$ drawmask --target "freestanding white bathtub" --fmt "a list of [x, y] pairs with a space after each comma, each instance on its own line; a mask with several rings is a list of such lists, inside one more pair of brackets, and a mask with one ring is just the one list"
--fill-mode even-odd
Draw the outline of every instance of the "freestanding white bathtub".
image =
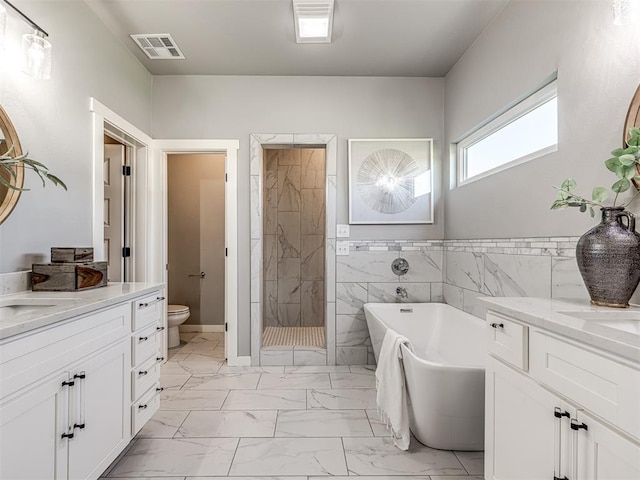
[[365, 304], [364, 309], [376, 360], [377, 360], [386, 330], [392, 329], [409, 339], [414, 349], [413, 353], [403, 345], [402, 350], [404, 368], [409, 401], [410, 428], [416, 438], [422, 443], [436, 449], [477, 451], [484, 449], [484, 368], [486, 355], [485, 334], [485, 322], [449, 305], [437, 303]]

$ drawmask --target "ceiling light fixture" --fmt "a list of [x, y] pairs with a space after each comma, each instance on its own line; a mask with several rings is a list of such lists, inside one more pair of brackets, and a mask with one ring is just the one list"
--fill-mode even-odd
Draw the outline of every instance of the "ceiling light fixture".
[[629, 25], [637, 21], [640, 17], [640, 0], [612, 0], [613, 11], [614, 15], [614, 25], [622, 26]]
[[330, 43], [332, 35], [334, 4], [334, 0], [292, 0], [294, 16], [294, 23], [297, 43]]
[[[51, 78], [52, 50], [52, 44], [46, 40], [48, 33], [16, 7], [12, 3], [7, 0], [1, 0], [14, 11], [27, 23], [34, 29], [34, 33], [22, 35], [22, 71], [27, 74], [35, 78], [47, 80]], [[3, 27], [0, 17], [0, 31]], [[5, 26], [6, 24], [6, 15], [5, 17]]]

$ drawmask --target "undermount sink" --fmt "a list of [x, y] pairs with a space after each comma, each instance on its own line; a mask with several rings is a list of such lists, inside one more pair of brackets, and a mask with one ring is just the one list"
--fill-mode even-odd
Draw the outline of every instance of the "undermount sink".
[[617, 311], [563, 311], [559, 313], [583, 320], [597, 323], [604, 326], [633, 333], [640, 333], [640, 311], [634, 310], [621, 310]]
[[0, 319], [6, 319], [18, 316], [42, 311], [48, 308], [55, 307], [73, 300], [74, 299], [52, 298], [36, 298], [32, 299], [14, 299], [0, 300]]

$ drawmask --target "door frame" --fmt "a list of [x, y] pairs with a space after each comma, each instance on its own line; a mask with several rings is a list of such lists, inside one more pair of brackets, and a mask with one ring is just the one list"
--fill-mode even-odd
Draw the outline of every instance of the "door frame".
[[159, 177], [159, 183], [161, 194], [162, 250], [161, 254], [163, 269], [163, 282], [167, 283], [168, 241], [167, 219], [168, 215], [167, 180], [167, 155], [172, 154], [197, 153], [222, 153], [226, 154], [225, 167], [226, 178], [225, 189], [225, 242], [227, 250], [227, 255], [225, 259], [225, 322], [227, 327], [225, 334], [225, 349], [228, 365], [233, 366], [250, 365], [250, 356], [242, 357], [238, 356], [238, 339], [237, 335], [238, 311], [238, 244], [237, 171], [239, 140], [194, 139], [190, 140], [180, 139], [163, 139], [154, 141], [153, 166]]

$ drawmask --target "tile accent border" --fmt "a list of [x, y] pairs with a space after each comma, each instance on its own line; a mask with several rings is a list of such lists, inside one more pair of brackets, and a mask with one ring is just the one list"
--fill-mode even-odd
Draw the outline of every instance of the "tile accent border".
[[455, 251], [519, 255], [533, 255], [567, 257], [575, 257], [575, 251], [577, 243], [580, 237], [526, 237], [528, 238], [490, 239], [446, 240], [443, 241], [445, 251]]
[[[326, 177], [325, 288], [326, 365], [335, 365], [335, 302], [336, 266], [335, 247], [337, 210], [337, 136], [332, 134], [250, 134], [250, 141], [251, 259], [251, 287], [250, 291], [251, 307], [251, 365], [261, 365], [262, 359], [270, 363], [276, 361], [272, 352], [261, 354], [262, 346], [263, 314], [263, 194], [263, 146], [269, 146], [276, 148], [280, 146], [326, 146]], [[292, 361], [287, 354], [286, 362]], [[316, 354], [316, 361], [321, 361]]]

